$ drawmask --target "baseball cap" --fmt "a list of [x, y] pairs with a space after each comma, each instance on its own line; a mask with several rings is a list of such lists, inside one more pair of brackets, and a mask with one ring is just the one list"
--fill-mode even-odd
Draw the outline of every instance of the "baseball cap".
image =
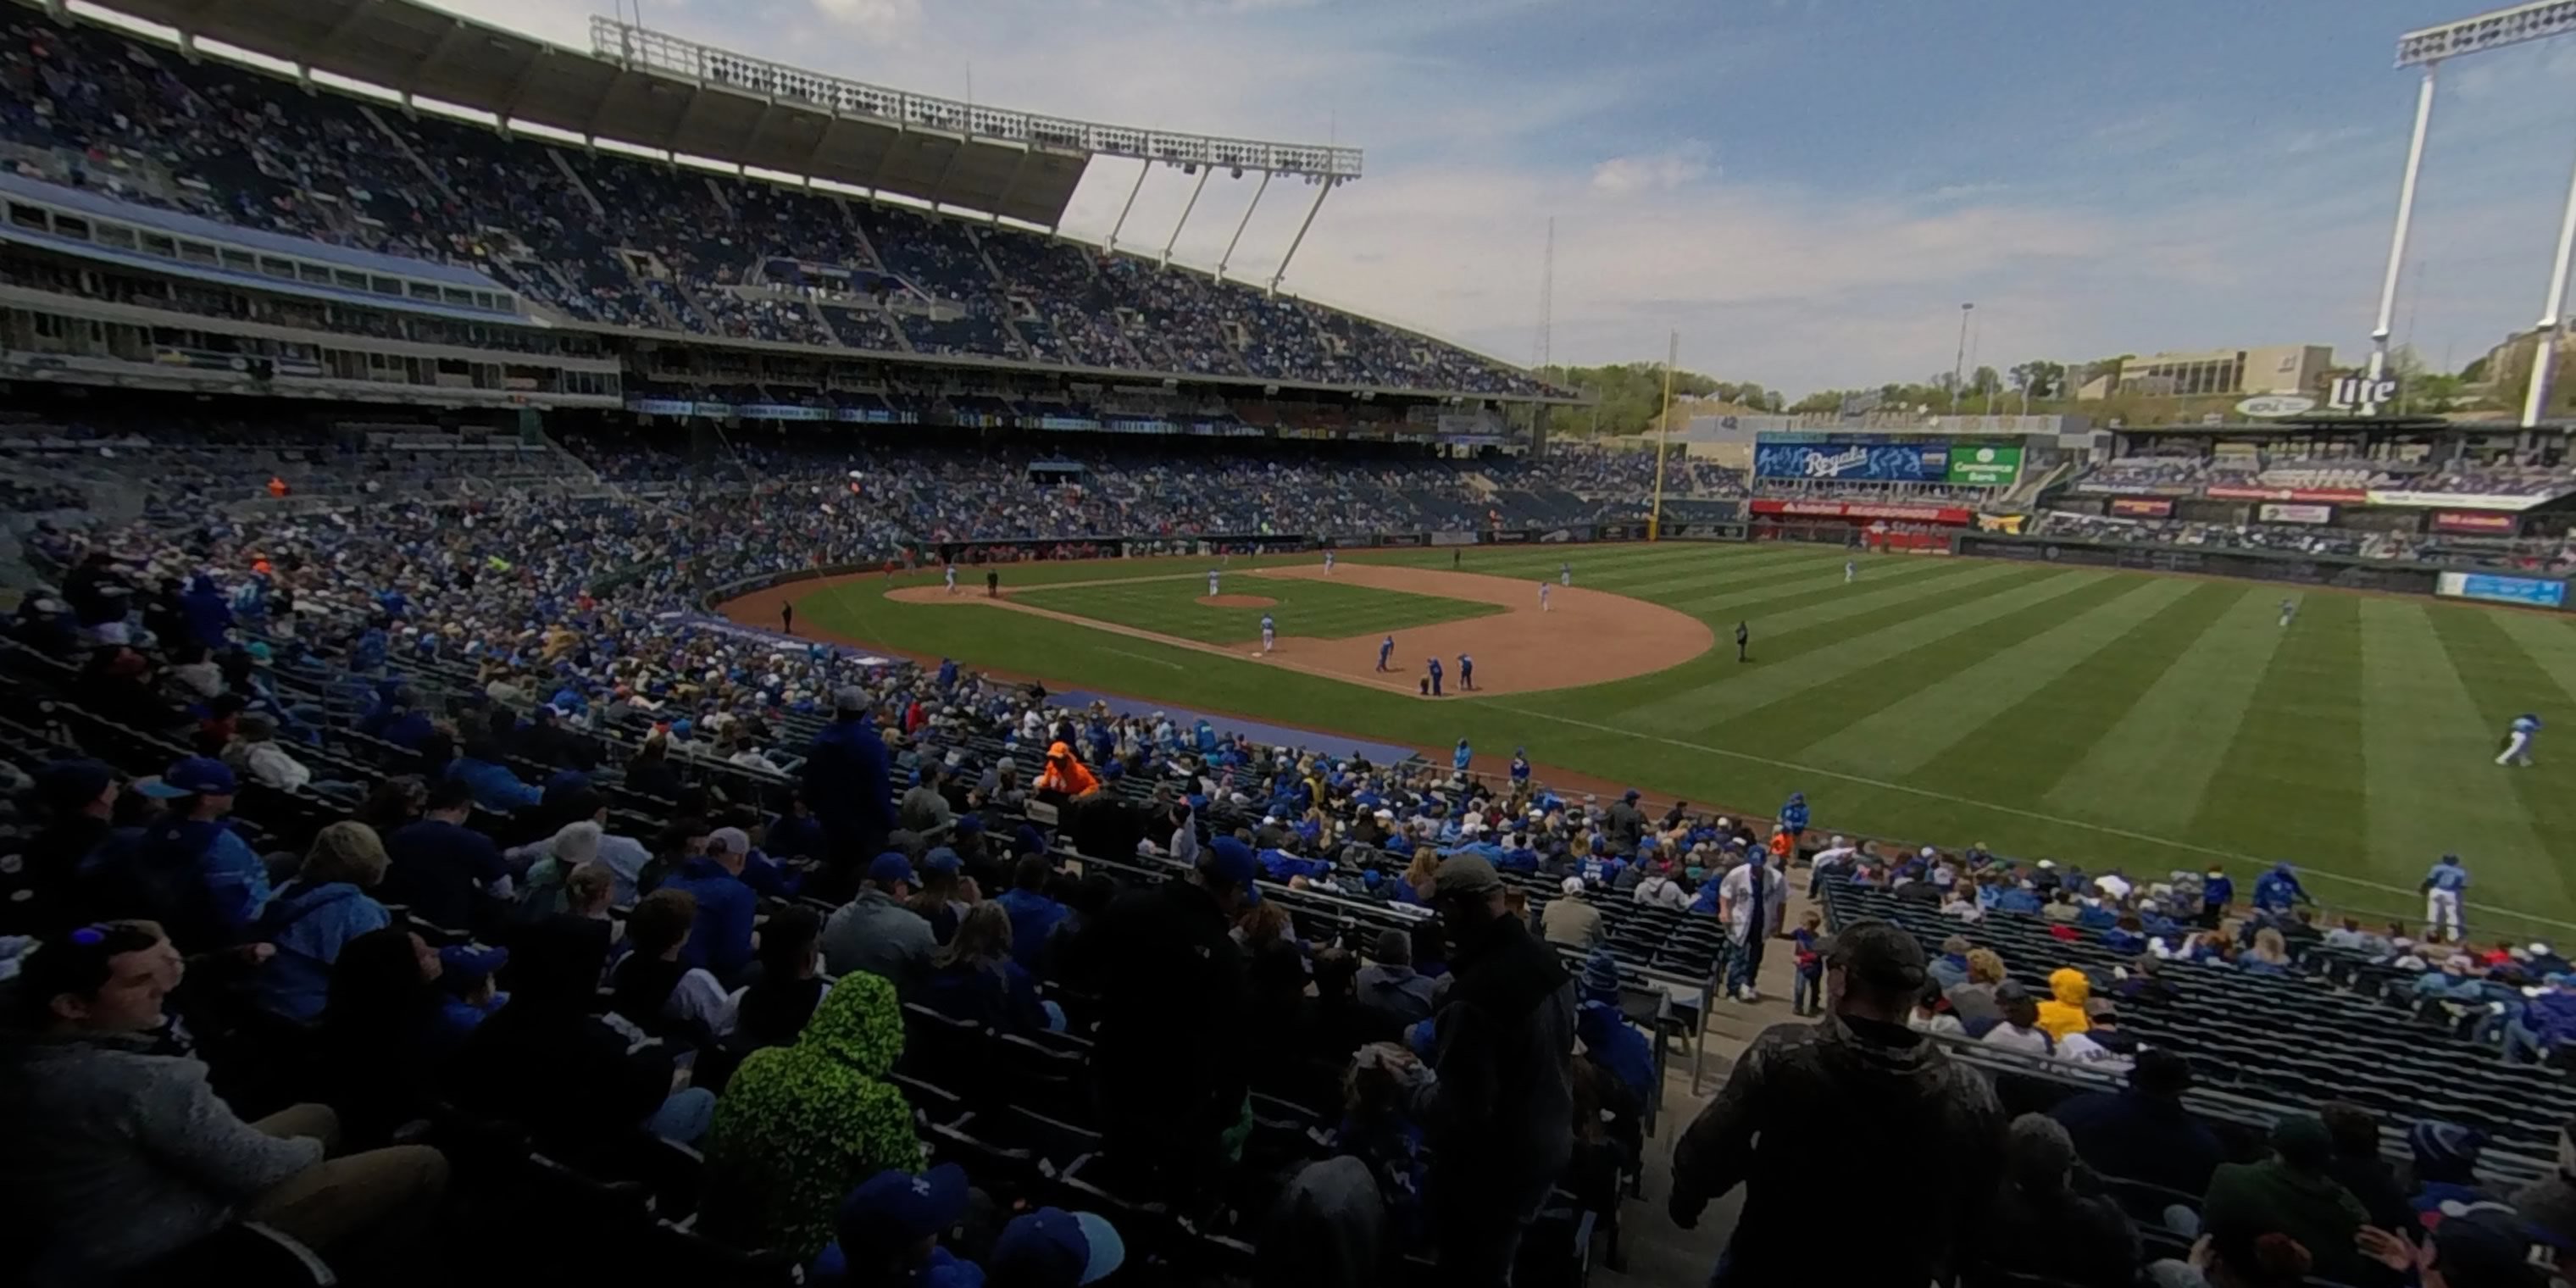
[[[1856, 980], [1875, 991], [1912, 996], [1920, 992], [1927, 976], [1927, 960], [1922, 946], [1913, 935], [1883, 920], [1854, 921], [1835, 935], [1827, 965], [1844, 969], [1848, 979]], [[2005, 1000], [2004, 989], [2014, 985], [2010, 980], [1997, 990], [1998, 1000]]]
[[962, 858], [952, 847], [940, 846], [929, 851], [925, 858], [922, 866], [929, 871], [943, 873], [954, 873], [962, 867]]
[[440, 981], [456, 992], [471, 988], [499, 971], [509, 961], [510, 955], [506, 948], [466, 944], [443, 947], [438, 951], [442, 969]]
[[1995, 989], [1995, 997], [1998, 1002], [2018, 1002], [2031, 1000], [2032, 995], [2029, 989], [2019, 980], [2008, 979], [1998, 984]]
[[867, 870], [867, 881], [882, 886], [898, 883], [917, 884], [917, 878], [909, 858], [901, 852], [888, 852], [880, 855], [871, 862]]
[[1046, 1207], [1013, 1219], [1003, 1230], [983, 1263], [989, 1282], [997, 1288], [1074, 1288], [1095, 1283], [1119, 1270], [1124, 1258], [1123, 1240], [1109, 1222], [1099, 1216]]
[[134, 789], [146, 796], [158, 799], [174, 799], [200, 795], [231, 795], [237, 793], [237, 782], [231, 769], [220, 761], [205, 757], [187, 757], [175, 762], [160, 776], [137, 781]]
[[750, 838], [743, 829], [732, 827], [716, 828], [708, 834], [708, 850], [711, 854], [718, 852], [733, 855], [747, 855], [751, 848]]
[[1568, 876], [1561, 882], [1561, 892], [1566, 895], [1579, 895], [1585, 890], [1585, 884], [1582, 878], [1578, 876]]
[[835, 1232], [846, 1256], [855, 1261], [916, 1243], [948, 1229], [962, 1218], [969, 1201], [969, 1182], [963, 1167], [945, 1162], [917, 1175], [892, 1168], [878, 1173], [851, 1190], [840, 1204]]
[[1435, 897], [1444, 898], [1485, 893], [1500, 888], [1501, 882], [1498, 873], [1489, 861], [1479, 856], [1467, 854], [1454, 854], [1442, 860], [1436, 868], [1434, 880]]
[[1216, 887], [1239, 886], [1249, 898], [1258, 898], [1255, 880], [1260, 868], [1257, 858], [1251, 848], [1232, 836], [1218, 836], [1212, 841], [1201, 867], [1209, 879], [1209, 884]]
[[115, 778], [115, 772], [105, 764], [94, 760], [72, 759], [51, 762], [39, 768], [34, 776], [37, 794], [48, 809], [61, 813], [78, 812], [94, 802]]
[[871, 709], [871, 704], [864, 688], [856, 685], [848, 685], [836, 689], [834, 693], [835, 711], [842, 713], [863, 713]]

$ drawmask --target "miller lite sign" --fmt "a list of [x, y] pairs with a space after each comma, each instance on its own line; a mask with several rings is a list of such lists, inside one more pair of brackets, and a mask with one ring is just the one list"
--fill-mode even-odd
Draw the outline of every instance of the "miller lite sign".
[[2390, 376], [2375, 379], [2365, 376], [2348, 376], [2335, 379], [2330, 383], [2326, 406], [2336, 411], [2352, 411], [2395, 401], [2399, 382]]

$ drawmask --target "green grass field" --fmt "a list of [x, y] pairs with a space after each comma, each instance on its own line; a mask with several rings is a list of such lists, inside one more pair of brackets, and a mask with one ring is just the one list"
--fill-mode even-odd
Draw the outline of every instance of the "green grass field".
[[[1212, 644], [1239, 643], [1258, 639], [1261, 616], [1271, 613], [1281, 636], [1337, 638], [1502, 613], [1500, 606], [1461, 600], [1423, 596], [1330, 582], [1227, 576], [1220, 582], [1223, 593], [1262, 596], [1278, 601], [1270, 608], [1216, 608], [1197, 603], [1207, 588], [1203, 571], [1152, 575], [1131, 581], [1018, 591], [1014, 598], [1029, 605]], [[1115, 569], [1094, 566], [1095, 574], [1115, 578]]]
[[[2126, 572], [1944, 558], [1864, 557], [1858, 584], [1845, 586], [1839, 549], [1675, 544], [1467, 551], [1468, 571], [1539, 578], [1570, 558], [1579, 585], [1636, 596], [1701, 616], [1729, 637], [1738, 618], [1751, 622], [1754, 662], [1739, 666], [1728, 648], [1649, 676], [1583, 689], [1433, 703], [1043, 619], [883, 599], [873, 582], [813, 594], [798, 605], [801, 619], [864, 640], [1151, 699], [1443, 749], [1463, 735], [1488, 754], [1525, 744], [1532, 759], [1694, 801], [1768, 814], [1789, 790], [1807, 791], [1820, 827], [1950, 845], [1980, 842], [2018, 857], [2072, 856], [2145, 874], [2221, 861], [2239, 869], [2289, 859], [2331, 905], [2421, 917], [2415, 884], [2435, 856], [2456, 849], [2474, 872], [2472, 927], [2576, 931], [2576, 769], [2576, 618], [2453, 603]], [[1150, 575], [1176, 565], [1140, 563], [1014, 567], [1012, 585]], [[2547, 721], [2535, 769], [2492, 765], [2506, 723], [2527, 710]], [[1447, 550], [1356, 556], [1446, 568]], [[2277, 627], [2277, 604], [2293, 594], [2303, 607], [2291, 628]], [[1184, 607], [1205, 585], [1181, 580], [1172, 592]], [[1258, 593], [1303, 592], [1314, 583], [1273, 582]], [[1347, 635], [1403, 624], [1347, 621]]]

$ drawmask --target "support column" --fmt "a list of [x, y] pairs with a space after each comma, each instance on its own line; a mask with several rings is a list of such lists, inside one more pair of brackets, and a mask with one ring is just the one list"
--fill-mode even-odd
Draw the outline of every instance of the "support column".
[[1296, 234], [1268, 284], [1268, 293], [1275, 295], [1279, 285], [1326, 197], [1335, 185], [1336, 179], [1328, 176], [1320, 179], [1318, 195], [1311, 204]]
[[[2373, 347], [2367, 374], [2374, 387], [2385, 374], [2395, 301], [2411, 222], [2411, 214], [2418, 183], [2422, 156], [2435, 95], [2437, 63], [2427, 63], [2420, 86], [2407, 159], [2403, 173], [2394, 229], [2375, 324], [2371, 335]], [[2363, 415], [2376, 415], [2379, 409], [2374, 402], [2360, 408]]]
[[1152, 163], [1148, 161], [1141, 164], [1139, 172], [1118, 218], [1106, 240], [1104, 248], [1105, 252], [1114, 254], [1119, 234], [1122, 230]]
[[1248, 205], [1228, 246], [1217, 267], [1215, 276], [1218, 281], [1223, 281], [1232, 256], [1272, 177], [1270, 173], [1265, 170], [1252, 202]]
[[2520, 425], [2527, 430], [2537, 425], [2545, 411], [2553, 372], [2555, 350], [2570, 263], [2571, 249], [2576, 249], [2576, 176], [2571, 176], [2570, 188], [2562, 218], [2543, 315], [2538, 324], [2533, 360]]
[[1161, 265], [1169, 266], [1178, 237], [1194, 209], [1195, 204], [1207, 183], [1213, 167], [1202, 166], [1190, 196], [1170, 235], [1160, 257]]

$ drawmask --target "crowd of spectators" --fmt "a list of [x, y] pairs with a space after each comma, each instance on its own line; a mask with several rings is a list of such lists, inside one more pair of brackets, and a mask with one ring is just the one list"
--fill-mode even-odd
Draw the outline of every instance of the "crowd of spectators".
[[[587, 151], [498, 135], [486, 126], [382, 109], [334, 92], [302, 93], [280, 78], [83, 24], [61, 25], [24, 10], [0, 19], [0, 139], [21, 147], [20, 171], [255, 229], [476, 269], [578, 322], [841, 348], [849, 345], [1134, 369], [1490, 394], [1539, 394], [1533, 378], [1460, 349], [1312, 303], [1128, 255], [1109, 258], [1042, 234], [962, 221], [906, 207], [840, 199], [745, 177], [682, 169], [610, 149]], [[838, 300], [828, 314], [806, 307], [827, 282]], [[744, 294], [755, 277], [786, 292]], [[1026, 329], [1014, 320], [1013, 298], [1027, 302]]]
[[2238, 550], [2258, 550], [2351, 557], [2378, 557], [2382, 534], [2327, 526], [2271, 523], [2228, 524], [2172, 519], [2136, 519], [2044, 510], [2030, 530], [2031, 535], [2106, 542]]

